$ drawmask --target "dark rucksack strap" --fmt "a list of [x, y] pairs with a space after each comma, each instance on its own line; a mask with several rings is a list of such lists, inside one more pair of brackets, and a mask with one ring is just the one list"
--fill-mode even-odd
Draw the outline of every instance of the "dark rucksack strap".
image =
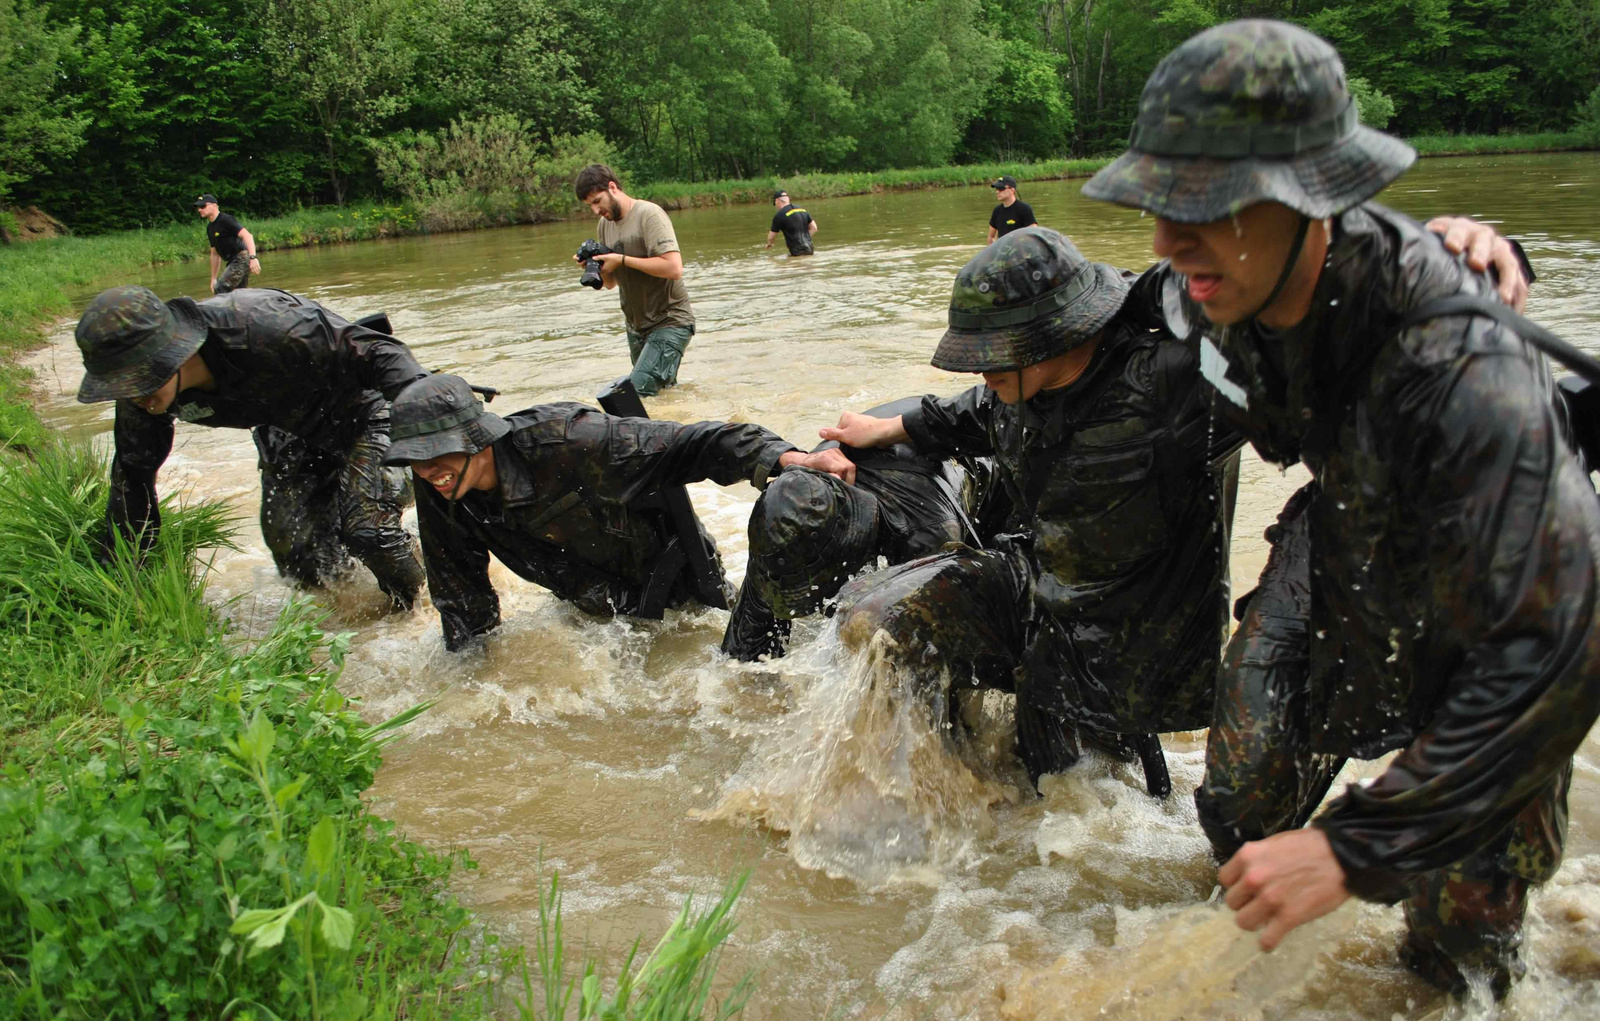
[[1396, 334], [1426, 320], [1461, 314], [1481, 315], [1497, 321], [1552, 358], [1592, 382], [1600, 383], [1600, 361], [1504, 305], [1479, 295], [1457, 294], [1426, 303], [1410, 312], [1403, 321]]
[[1325, 450], [1331, 446], [1343, 408], [1365, 386], [1369, 372], [1379, 353], [1388, 342], [1413, 326], [1435, 319], [1458, 315], [1479, 315], [1495, 320], [1541, 351], [1591, 382], [1600, 384], [1600, 361], [1506, 306], [1482, 295], [1456, 294], [1424, 303], [1408, 312], [1396, 327], [1359, 351], [1339, 373], [1338, 383], [1318, 406], [1314, 422], [1303, 438], [1302, 449], [1313, 452]]

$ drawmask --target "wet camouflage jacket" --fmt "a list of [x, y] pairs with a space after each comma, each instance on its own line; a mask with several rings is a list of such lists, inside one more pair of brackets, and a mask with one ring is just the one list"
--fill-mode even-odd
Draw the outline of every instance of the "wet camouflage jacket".
[[195, 303], [207, 323], [208, 336], [198, 352], [214, 378], [217, 390], [184, 389], [165, 413], [152, 416], [127, 399], [116, 402], [111, 494], [107, 508], [107, 523], [130, 533], [146, 529], [143, 542], [151, 541], [160, 522], [155, 486], [157, 473], [172, 449], [175, 419], [212, 427], [243, 428], [272, 425], [297, 436], [313, 447], [337, 454], [347, 453], [375, 416], [388, 414], [387, 402], [412, 381], [425, 375], [404, 343], [348, 321], [313, 302], [276, 289], [249, 288]]
[[538, 405], [506, 417], [513, 430], [492, 446], [500, 486], [495, 492], [473, 491], [460, 498], [451, 521], [449, 501], [427, 484], [416, 484], [420, 533], [431, 598], [441, 616], [447, 647], [452, 650], [499, 625], [499, 600], [487, 574], [490, 553], [518, 575], [598, 616], [629, 612], [638, 605], [653, 562], [671, 537], [662, 513], [629, 505], [663, 487], [709, 479], [725, 486], [745, 479], [762, 486], [792, 445], [757, 425], [704, 422], [687, 425], [666, 421], [613, 417], [574, 402]]
[[1212, 466], [1229, 453], [1224, 443], [1208, 449], [1208, 417], [1192, 350], [1164, 335], [1145, 332], [1118, 321], [1109, 326], [1084, 375], [1066, 389], [1038, 394], [1019, 413], [981, 385], [948, 400], [930, 396], [903, 419], [906, 430], [921, 452], [991, 455], [1014, 510], [1013, 527], [1032, 531], [1037, 574], [1034, 604], [1059, 632], [1072, 668], [1059, 678], [1062, 712], [1105, 730], [1120, 732], [1172, 731], [1208, 725], [1216, 670], [1227, 625], [1227, 536], [1223, 479]]
[[[1403, 894], [1402, 877], [1459, 861], [1497, 836], [1567, 763], [1600, 712], [1600, 624], [1596, 618], [1600, 510], [1588, 477], [1571, 452], [1565, 415], [1543, 357], [1489, 318], [1448, 317], [1396, 330], [1409, 308], [1455, 293], [1492, 294], [1492, 283], [1446, 252], [1439, 239], [1408, 218], [1371, 203], [1341, 214], [1308, 319], [1291, 330], [1270, 337], [1258, 326], [1223, 330], [1219, 339], [1202, 341], [1202, 367], [1228, 413], [1267, 460], [1306, 462], [1321, 489], [1310, 508], [1312, 606], [1309, 693], [1314, 751], [1370, 758], [1403, 747], [1389, 769], [1368, 787], [1353, 786], [1319, 818], [1356, 894], [1389, 902]], [[1166, 270], [1161, 290], [1174, 332], [1202, 321], [1176, 275]], [[1346, 372], [1364, 344], [1380, 344], [1366, 376]], [[1348, 375], [1348, 402], [1328, 402]]]

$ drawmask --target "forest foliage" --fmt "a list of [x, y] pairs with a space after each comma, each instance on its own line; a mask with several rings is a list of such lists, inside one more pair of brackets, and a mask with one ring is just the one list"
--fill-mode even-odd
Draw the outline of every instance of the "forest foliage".
[[193, 194], [215, 192], [226, 207], [266, 215], [309, 204], [427, 192], [446, 218], [472, 219], [467, 181], [495, 171], [489, 192], [533, 188], [517, 200], [530, 208], [567, 201], [553, 185], [557, 170], [585, 158], [611, 158], [636, 182], [712, 180], [1090, 155], [1116, 150], [1125, 137], [1144, 78], [1163, 54], [1196, 30], [1235, 17], [1280, 17], [1303, 23], [1340, 47], [1367, 117], [1402, 135], [1570, 130], [1600, 79], [1600, 0], [1260, 0], [629, 0], [601, 6], [568, 0], [221, 0], [202, 6], [174, 0], [0, 0], [0, 203], [37, 203], [83, 233], [187, 218]]

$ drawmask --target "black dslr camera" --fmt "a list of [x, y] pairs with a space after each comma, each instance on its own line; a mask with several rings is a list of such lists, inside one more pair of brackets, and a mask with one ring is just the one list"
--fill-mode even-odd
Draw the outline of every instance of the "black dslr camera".
[[603, 286], [601, 275], [601, 263], [597, 261], [596, 256], [613, 253], [610, 248], [591, 238], [584, 241], [575, 253], [577, 258], [583, 262], [584, 267], [579, 284], [598, 290]]

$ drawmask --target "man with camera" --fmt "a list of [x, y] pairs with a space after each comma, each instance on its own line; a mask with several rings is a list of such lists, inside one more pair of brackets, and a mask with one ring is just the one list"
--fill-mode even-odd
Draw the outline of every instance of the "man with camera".
[[578, 174], [574, 187], [578, 199], [588, 205], [598, 217], [598, 245], [586, 242], [574, 259], [586, 266], [586, 277], [597, 264], [600, 287], [620, 289], [633, 372], [630, 378], [639, 395], [650, 396], [676, 383], [680, 361], [695, 331], [695, 320], [682, 276], [682, 258], [670, 218], [657, 204], [629, 197], [620, 187], [610, 167], [592, 163]]

